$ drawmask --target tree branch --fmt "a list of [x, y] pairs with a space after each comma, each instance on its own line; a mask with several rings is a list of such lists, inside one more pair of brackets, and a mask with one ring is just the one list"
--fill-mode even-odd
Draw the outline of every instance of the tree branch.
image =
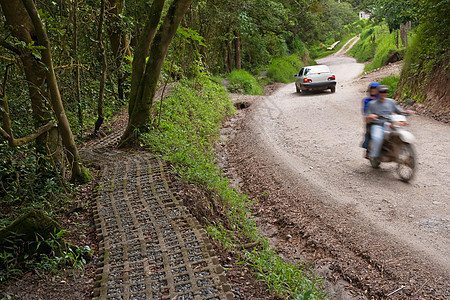
[[12, 131], [10, 114], [9, 113], [9, 108], [6, 96], [6, 86], [9, 69], [13, 64], [6, 65], [5, 73], [2, 85], [0, 88], [0, 108], [2, 119], [2, 125], [0, 128], [0, 134], [7, 140], [10, 147], [17, 147], [34, 140], [42, 134], [48, 131], [56, 126], [50, 122], [45, 125], [38, 128], [36, 132], [25, 137], [17, 139], [15, 139]]
[[8, 140], [10, 148], [11, 147], [17, 147], [30, 142], [34, 140], [43, 134], [55, 127], [56, 126], [52, 123], [50, 122], [45, 125], [40, 127], [39, 127], [37, 131], [25, 137], [16, 139], [12, 138]]
[[0, 128], [0, 133], [6, 140], [10, 141], [11, 139], [10, 135], [1, 127]]
[[7, 49], [16, 54], [19, 55], [21, 54], [21, 51], [16, 47], [8, 42], [2, 38], [0, 38], [0, 46], [2, 46]]

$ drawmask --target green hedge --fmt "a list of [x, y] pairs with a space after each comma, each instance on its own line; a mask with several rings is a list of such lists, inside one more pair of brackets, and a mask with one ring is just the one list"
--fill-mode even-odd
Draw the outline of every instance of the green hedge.
[[299, 71], [304, 65], [299, 56], [295, 55], [289, 55], [291, 56], [286, 56], [274, 59], [270, 65], [267, 72], [267, 76], [271, 78], [275, 81], [285, 83], [293, 82], [295, 79], [294, 75], [298, 73]]
[[380, 82], [381, 84], [386, 85], [389, 87], [389, 92], [388, 94], [390, 98], [393, 98], [400, 78], [401, 77], [393, 75], [383, 78]]
[[262, 95], [263, 91], [263, 87], [259, 83], [256, 78], [245, 70], [233, 70], [228, 76], [229, 81], [228, 89], [230, 92], [243, 94], [258, 95]]

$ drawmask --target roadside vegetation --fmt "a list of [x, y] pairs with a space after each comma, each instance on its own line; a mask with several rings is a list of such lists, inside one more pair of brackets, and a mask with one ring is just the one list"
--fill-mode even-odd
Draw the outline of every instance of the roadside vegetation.
[[[203, 210], [214, 210], [214, 207], [221, 207], [219, 211], [211, 212], [212, 215], [219, 215], [221, 210], [226, 214], [222, 217], [204, 221], [211, 236], [215, 239], [226, 249], [240, 253], [244, 263], [252, 267], [257, 277], [265, 282], [271, 291], [282, 297], [292, 299], [309, 295], [309, 299], [324, 299], [324, 295], [321, 291], [321, 280], [315, 276], [313, 272], [303, 265], [294, 265], [284, 261], [269, 247], [269, 243], [259, 232], [255, 223], [250, 216], [250, 203], [247, 197], [231, 188], [228, 181], [216, 164], [214, 145], [219, 142], [219, 134], [223, 121], [234, 113], [234, 108], [225, 89], [212, 81], [205, 74], [193, 80], [182, 81], [174, 89], [173, 94], [161, 103], [161, 112], [154, 116], [154, 126], [160, 128], [142, 135], [141, 142], [143, 146], [149, 148], [161, 158], [171, 163], [176, 173], [183, 181], [200, 186], [203, 190], [211, 191], [210, 203], [203, 203]], [[254, 246], [247, 250], [242, 246], [253, 242]]]
[[227, 76], [229, 81], [228, 90], [233, 93], [247, 94], [252, 95], [262, 95], [263, 91], [263, 88], [260, 82], [256, 78], [256, 77], [244, 70], [234, 70]]
[[450, 21], [450, 1], [440, 1], [432, 0], [427, 3], [425, 9], [418, 11], [416, 16], [420, 21], [420, 25], [416, 28], [414, 37], [406, 52], [404, 66], [396, 95], [400, 98], [405, 99], [409, 98], [425, 104], [434, 112], [438, 114], [446, 114], [450, 113], [449, 81], [450, 81], [450, 47], [450, 29], [448, 25]]
[[353, 56], [360, 62], [368, 62], [365, 66], [364, 71], [370, 71], [384, 66], [389, 62], [395, 62], [403, 59], [406, 48], [404, 46], [397, 48], [396, 43], [396, 32], [390, 32], [388, 26], [384, 24], [377, 25], [373, 23], [373, 25], [363, 31], [360, 36], [360, 41], [357, 42], [353, 48], [347, 53]]
[[293, 75], [298, 73], [299, 71], [305, 64], [297, 55], [289, 55], [291, 56], [286, 56], [274, 59], [268, 68], [267, 72], [267, 76], [272, 80], [276, 82], [280, 82], [285, 83], [293, 82], [295, 78]]
[[391, 98], [394, 98], [394, 95], [398, 85], [400, 78], [399, 76], [394, 75], [383, 78], [380, 82], [380, 84], [388, 86], [389, 88], [388, 96]]
[[[265, 84], [276, 82], [287, 83], [295, 81], [295, 77], [293, 75], [298, 73], [301, 68], [306, 65], [311, 65], [315, 64], [314, 60], [325, 57], [338, 51], [343, 47], [346, 42], [359, 33], [365, 28], [373, 26], [373, 22], [363, 19], [346, 25], [342, 29], [332, 31], [329, 35], [330, 37], [326, 41], [307, 45], [297, 38], [290, 45], [288, 50], [292, 53], [280, 56], [273, 56], [269, 64], [265, 66], [259, 66], [257, 70], [243, 71], [232, 71], [227, 77], [232, 83], [227, 87], [230, 92], [239, 92], [247, 94], [259, 95], [259, 88], [254, 90], [255, 82], [259, 82], [263, 91]], [[341, 42], [331, 50], [326, 49], [337, 41]], [[262, 72], [266, 75], [261, 75]], [[254, 79], [249, 78], [254, 76]]]

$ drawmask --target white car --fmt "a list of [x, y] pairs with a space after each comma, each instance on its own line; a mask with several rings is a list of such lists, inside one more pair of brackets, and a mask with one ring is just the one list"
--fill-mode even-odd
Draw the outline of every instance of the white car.
[[324, 65], [315, 65], [313, 66], [307, 66], [302, 68], [299, 73], [295, 75], [297, 78], [295, 84], [297, 93], [301, 93], [303, 91], [319, 90], [323, 90], [330, 89], [333, 94], [335, 92], [336, 84], [336, 79], [334, 74], [332, 74], [328, 66]]

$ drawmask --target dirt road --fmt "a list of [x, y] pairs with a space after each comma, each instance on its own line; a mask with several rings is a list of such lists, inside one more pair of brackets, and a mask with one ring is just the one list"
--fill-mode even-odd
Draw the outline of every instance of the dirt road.
[[[284, 85], [269, 97], [243, 99], [253, 103], [238, 127], [237, 133], [228, 148], [230, 176], [236, 178], [243, 190], [259, 201], [255, 208], [255, 213], [260, 226], [288, 258], [311, 261], [335, 282], [343, 278], [371, 298], [383, 298], [400, 288], [388, 299], [450, 299], [450, 126], [421, 116], [410, 117], [410, 131], [417, 137], [418, 171], [415, 178], [407, 185], [396, 178], [394, 165], [382, 164], [381, 169], [372, 169], [363, 155], [362, 143], [363, 127], [361, 100], [369, 83], [399, 71], [400, 65], [394, 65], [358, 78], [364, 67], [352, 58], [339, 54], [319, 61], [330, 66], [338, 81], [336, 93], [325, 92], [296, 94], [294, 84]], [[340, 300], [348, 296], [334, 296]]]

